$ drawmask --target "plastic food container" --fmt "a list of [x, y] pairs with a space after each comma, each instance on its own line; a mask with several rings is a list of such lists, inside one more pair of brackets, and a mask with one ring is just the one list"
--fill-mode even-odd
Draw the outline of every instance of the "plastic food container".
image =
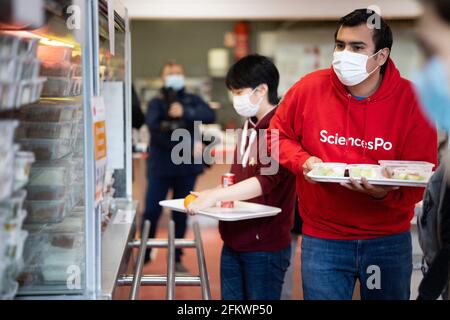
[[28, 213], [28, 215], [26, 219], [26, 223], [56, 223], [61, 222], [64, 218], [66, 214], [66, 206], [65, 204], [66, 200], [46, 201], [30, 201], [26, 200], [25, 203], [25, 207]]
[[65, 77], [48, 77], [46, 83], [45, 81], [44, 86], [42, 92], [42, 96], [47, 97], [66, 97], [71, 96], [71, 88], [72, 83], [70, 79]]
[[52, 77], [63, 77], [68, 78], [71, 76], [72, 70], [71, 65], [69, 62], [63, 61], [49, 61], [47, 60], [42, 62], [40, 73], [41, 76]]
[[338, 177], [344, 177], [347, 164], [343, 163], [314, 163], [313, 166], [312, 174], [317, 176]]
[[59, 122], [76, 121], [80, 120], [81, 112], [80, 114], [82, 103], [75, 101], [68, 101], [64, 99], [41, 99], [38, 103], [27, 106], [21, 108], [21, 116], [22, 120], [26, 121], [39, 122]]
[[432, 169], [436, 166], [432, 163], [423, 161], [408, 161], [398, 160], [400, 161], [392, 160], [382, 160], [378, 163], [383, 167], [395, 168], [402, 167], [423, 167], [424, 169], [432, 171]]
[[21, 60], [16, 58], [7, 58], [5, 59], [0, 59], [0, 81], [8, 83], [10, 83], [18, 81], [21, 79], [22, 71], [23, 64]]
[[63, 61], [70, 62], [72, 54], [73, 49], [69, 47], [61, 46], [54, 46], [40, 45], [38, 48], [37, 52], [37, 56], [40, 60], [45, 61]]
[[31, 166], [33, 162], [34, 164], [35, 158], [34, 153], [25, 151], [19, 151], [15, 153], [14, 168], [14, 190], [18, 190], [27, 184], [29, 180], [29, 176], [31, 171]]
[[19, 85], [19, 87], [15, 105], [17, 107], [32, 103], [37, 101], [40, 97], [45, 79], [46, 78], [39, 78], [34, 80], [23, 80]]
[[60, 200], [65, 199], [68, 194], [70, 194], [71, 187], [66, 185], [53, 186], [49, 185], [50, 186], [27, 186], [26, 190], [28, 194], [27, 200]]
[[0, 83], [0, 109], [5, 109], [3, 110], [12, 109], [16, 106], [17, 95], [18, 89], [19, 91], [20, 84], [16, 83]]
[[14, 240], [10, 240], [9, 244], [7, 248], [6, 257], [14, 261], [16, 261], [23, 258], [22, 257], [24, 248], [25, 241], [28, 235], [28, 232], [24, 230], [19, 230], [18, 235]]
[[370, 179], [379, 179], [383, 178], [382, 173], [382, 169], [379, 165], [357, 164], [351, 164], [353, 165], [348, 165], [349, 176], [353, 178], [359, 178], [364, 177]]
[[0, 203], [0, 216], [4, 216], [7, 220], [6, 221], [8, 222], [16, 219], [21, 217], [22, 212], [23, 204], [27, 194], [25, 190], [20, 190], [12, 194], [10, 198], [1, 202]]
[[71, 153], [71, 139], [23, 139], [18, 141], [24, 150], [28, 151], [32, 151], [35, 155], [36, 159], [40, 161], [47, 160], [57, 160], [63, 158]]
[[0, 37], [0, 58], [9, 58], [17, 56], [18, 47], [19, 43], [19, 38], [11, 35], [1, 34]]
[[15, 131], [19, 123], [18, 121], [12, 120], [0, 120], [0, 135], [1, 139], [0, 150], [6, 150], [11, 149], [11, 145], [13, 144]]
[[49, 226], [43, 230], [49, 235], [49, 240], [52, 246], [69, 249], [72, 248], [80, 247], [84, 240], [84, 220], [77, 217], [66, 217], [63, 222], [56, 224], [49, 225]]
[[21, 122], [16, 134], [16, 138], [20, 139], [29, 138], [52, 139], [71, 139], [74, 134], [75, 122], [61, 122], [57, 123], [53, 122]]
[[18, 47], [17, 56], [24, 59], [29, 59], [36, 58], [39, 41], [39, 39], [35, 38], [31, 38], [25, 39], [27, 38], [21, 38], [19, 42]]
[[24, 80], [34, 80], [38, 78], [41, 64], [40, 60], [36, 59], [27, 59], [29, 60], [25, 60], [22, 62], [21, 75], [21, 79]]
[[10, 197], [13, 191], [14, 178], [12, 172], [8, 172], [3, 174], [3, 178], [1, 175], [0, 177], [0, 181], [2, 181], [2, 183], [0, 183], [0, 201], [3, 201]]
[[59, 160], [61, 161], [49, 162], [42, 162], [34, 164], [31, 169], [28, 187], [33, 186], [66, 186], [70, 184], [71, 180], [71, 169], [72, 164], [70, 160]]
[[71, 79], [71, 90], [70, 94], [73, 96], [76, 96], [81, 95], [82, 91], [82, 78], [80, 77], [75, 77]]
[[15, 151], [11, 149], [10, 150], [4, 151], [0, 154], [0, 175], [11, 174], [11, 172], [14, 167], [14, 159]]
[[61, 283], [66, 284], [68, 275], [67, 271], [69, 267], [78, 267], [82, 273], [84, 262], [84, 247], [69, 249], [55, 247], [51, 247], [46, 258], [41, 266], [42, 274], [45, 282], [50, 283]]
[[413, 181], [428, 181], [432, 174], [432, 171], [431, 171], [424, 167], [398, 167], [392, 169], [392, 173], [393, 173], [392, 179], [402, 180]]

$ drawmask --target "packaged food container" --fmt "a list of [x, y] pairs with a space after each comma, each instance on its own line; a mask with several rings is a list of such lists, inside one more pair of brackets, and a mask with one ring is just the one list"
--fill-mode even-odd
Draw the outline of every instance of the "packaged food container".
[[20, 84], [18, 83], [0, 83], [0, 110], [4, 110], [13, 109], [16, 105], [17, 96], [17, 92], [19, 91]]
[[40, 60], [45, 61], [56, 61], [63, 62], [61, 61], [70, 62], [72, 54], [73, 49], [69, 47], [61, 46], [54, 46], [40, 45], [38, 48], [37, 52], [37, 56]]
[[46, 60], [44, 61], [43, 61], [41, 66], [40, 73], [41, 76], [50, 77], [61, 77], [70, 78], [72, 72], [72, 68], [70, 63], [66, 61], [58, 61]]
[[0, 183], [0, 201], [4, 201], [10, 197], [13, 191], [14, 177], [12, 172], [10, 171], [11, 172], [3, 173], [3, 178], [0, 174], [0, 181], [2, 181], [2, 183]]
[[19, 190], [11, 195], [9, 199], [0, 202], [0, 216], [6, 217], [6, 222], [12, 221], [18, 218], [23, 214], [22, 210], [25, 198], [26, 198], [27, 194], [25, 190]]
[[314, 163], [313, 166], [312, 174], [317, 176], [338, 177], [344, 177], [347, 164], [343, 163]]
[[67, 97], [71, 96], [71, 93], [72, 83], [70, 79], [65, 77], [48, 77], [46, 83], [45, 81], [44, 86], [42, 92], [42, 96], [47, 97]]
[[60, 161], [44, 162], [40, 162], [33, 165], [30, 174], [28, 187], [33, 186], [66, 186], [70, 184], [72, 178], [71, 174], [72, 162], [69, 160], [58, 160]]
[[0, 59], [0, 81], [6, 83], [12, 83], [21, 80], [22, 70], [23, 66], [23, 62], [19, 59], [15, 58], [3, 58], [5, 59]]
[[46, 258], [41, 266], [42, 274], [45, 282], [50, 283], [61, 283], [66, 284], [68, 275], [68, 268], [78, 267], [81, 273], [83, 272], [84, 266], [84, 248], [80, 246], [79, 248], [68, 249], [55, 247], [51, 247], [48, 252]]
[[36, 58], [39, 41], [41, 39], [35, 38], [21, 38], [18, 45], [18, 49], [17, 56], [24, 59], [31, 59]]
[[36, 59], [30, 59], [22, 61], [21, 76], [21, 80], [36, 80], [38, 77], [41, 64], [40, 60]]
[[5, 233], [6, 237], [6, 242], [11, 245], [12, 245], [16, 244], [18, 240], [22, 235], [21, 236], [22, 227], [24, 220], [26, 217], [27, 213], [24, 209], [20, 211], [20, 215], [12, 219], [5, 219], [5, 221], [3, 224], [3, 228], [1, 229], [0, 230]]
[[18, 237], [15, 239], [9, 242], [7, 249], [7, 253], [6, 254], [7, 258], [13, 261], [16, 261], [23, 258], [22, 257], [24, 248], [25, 241], [28, 235], [28, 232], [24, 230], [20, 230], [18, 233]]
[[47, 160], [56, 160], [61, 159], [70, 154], [72, 150], [71, 147], [71, 139], [20, 139], [19, 142], [24, 150], [28, 151], [32, 151], [35, 155], [36, 159], [40, 161]]
[[368, 179], [379, 179], [383, 178], [382, 172], [382, 168], [378, 165], [360, 164], [351, 164], [353, 165], [348, 165], [349, 176], [353, 178], [360, 178], [364, 177]]
[[392, 169], [392, 179], [402, 180], [413, 181], [419, 181], [421, 182], [428, 181], [432, 174], [432, 171], [427, 169], [426, 167], [422, 167], [418, 166], [420, 167], [397, 167]]
[[380, 160], [379, 163], [382, 167], [396, 168], [405, 167], [423, 167], [425, 170], [432, 171], [435, 166], [433, 163], [422, 161], [406, 161], [400, 160], [398, 161], [394, 160]]
[[50, 225], [43, 231], [49, 234], [49, 240], [52, 246], [56, 247], [69, 249], [73, 248], [80, 247], [84, 241], [84, 220], [77, 217], [69, 217], [71, 216], [65, 218], [63, 222], [55, 224]]
[[14, 157], [15, 153], [13, 149], [12, 149], [4, 151], [2, 149], [2, 153], [0, 153], [0, 175], [5, 175], [8, 171], [10, 175], [14, 167]]
[[19, 88], [15, 105], [17, 107], [32, 103], [38, 100], [40, 96], [42, 89], [43, 83], [45, 82], [45, 78], [39, 78], [35, 80], [24, 80], [20, 82]]
[[75, 77], [71, 79], [71, 95], [73, 96], [77, 96], [82, 94], [82, 78], [80, 77]]
[[15, 131], [19, 123], [18, 121], [14, 120], [0, 120], [0, 135], [1, 139], [0, 150], [6, 150], [11, 149], [11, 145], [13, 144], [14, 139]]
[[38, 103], [27, 106], [21, 108], [21, 116], [22, 120], [26, 121], [37, 122], [57, 122], [78, 121], [80, 118], [81, 102], [63, 99], [41, 99]]
[[32, 186], [28, 185], [26, 189], [28, 194], [27, 200], [60, 200], [65, 199], [69, 194], [70, 196], [71, 187], [67, 185], [51, 186], [53, 185], [43, 186]]
[[24, 230], [27, 230], [29, 233], [24, 246], [23, 259], [25, 265], [40, 264], [45, 256], [45, 252], [50, 246], [50, 242], [48, 234], [43, 232], [43, 230], [48, 225], [44, 224], [28, 224], [23, 226]]
[[25, 201], [25, 207], [28, 214], [26, 219], [26, 223], [56, 223], [61, 222], [64, 218], [66, 214], [66, 206], [65, 204], [66, 200], [46, 201]]
[[23, 187], [28, 183], [31, 170], [31, 166], [35, 159], [34, 153], [25, 151], [19, 151], [15, 153], [14, 168], [14, 190], [17, 190]]
[[74, 134], [75, 122], [71, 121], [65, 122], [21, 122], [17, 130], [16, 137], [18, 139], [30, 138], [49, 139], [69, 139], [73, 138]]
[[4, 34], [0, 34], [0, 59], [16, 57], [17, 55], [19, 42], [19, 38], [11, 35]]
[[14, 280], [9, 278], [10, 279], [5, 279], [5, 280], [2, 284], [2, 289], [0, 292], [0, 300], [13, 300], [16, 295], [18, 291], [19, 286], [18, 282]]

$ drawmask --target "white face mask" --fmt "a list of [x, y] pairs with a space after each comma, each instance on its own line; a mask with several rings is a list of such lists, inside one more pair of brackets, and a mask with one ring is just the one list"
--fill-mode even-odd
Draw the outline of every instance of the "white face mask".
[[347, 50], [342, 51], [335, 51], [333, 57], [333, 61], [332, 65], [335, 72], [340, 81], [346, 86], [354, 86], [359, 84], [368, 78], [371, 74], [377, 70], [379, 66], [369, 73], [367, 71], [367, 63], [368, 59], [378, 54], [381, 50], [369, 57], [369, 56], [362, 54], [355, 53]]
[[252, 117], [256, 115], [259, 110], [263, 97], [261, 97], [257, 103], [253, 104], [250, 99], [250, 98], [256, 90], [257, 88], [256, 88], [249, 93], [240, 95], [234, 95], [233, 98], [233, 105], [235, 109], [238, 114], [244, 117]]
[[175, 74], [171, 74], [173, 75], [167, 75], [165, 78], [165, 84], [164, 84], [166, 88], [172, 88], [172, 89], [177, 91], [182, 89], [185, 85], [184, 75]]

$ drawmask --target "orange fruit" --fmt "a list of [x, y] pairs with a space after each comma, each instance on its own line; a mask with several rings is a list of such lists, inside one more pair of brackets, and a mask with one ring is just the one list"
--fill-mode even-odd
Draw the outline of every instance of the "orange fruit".
[[186, 209], [188, 205], [198, 197], [192, 194], [190, 194], [184, 198], [184, 206]]

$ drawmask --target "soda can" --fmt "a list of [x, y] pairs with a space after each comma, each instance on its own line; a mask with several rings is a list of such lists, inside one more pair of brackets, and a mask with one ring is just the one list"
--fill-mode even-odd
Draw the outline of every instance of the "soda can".
[[[223, 189], [224, 188], [233, 185], [235, 182], [235, 174], [230, 173], [226, 173], [224, 175], [223, 173], [221, 180]], [[234, 208], [234, 201], [222, 201], [220, 206], [222, 207], [220, 208]]]

